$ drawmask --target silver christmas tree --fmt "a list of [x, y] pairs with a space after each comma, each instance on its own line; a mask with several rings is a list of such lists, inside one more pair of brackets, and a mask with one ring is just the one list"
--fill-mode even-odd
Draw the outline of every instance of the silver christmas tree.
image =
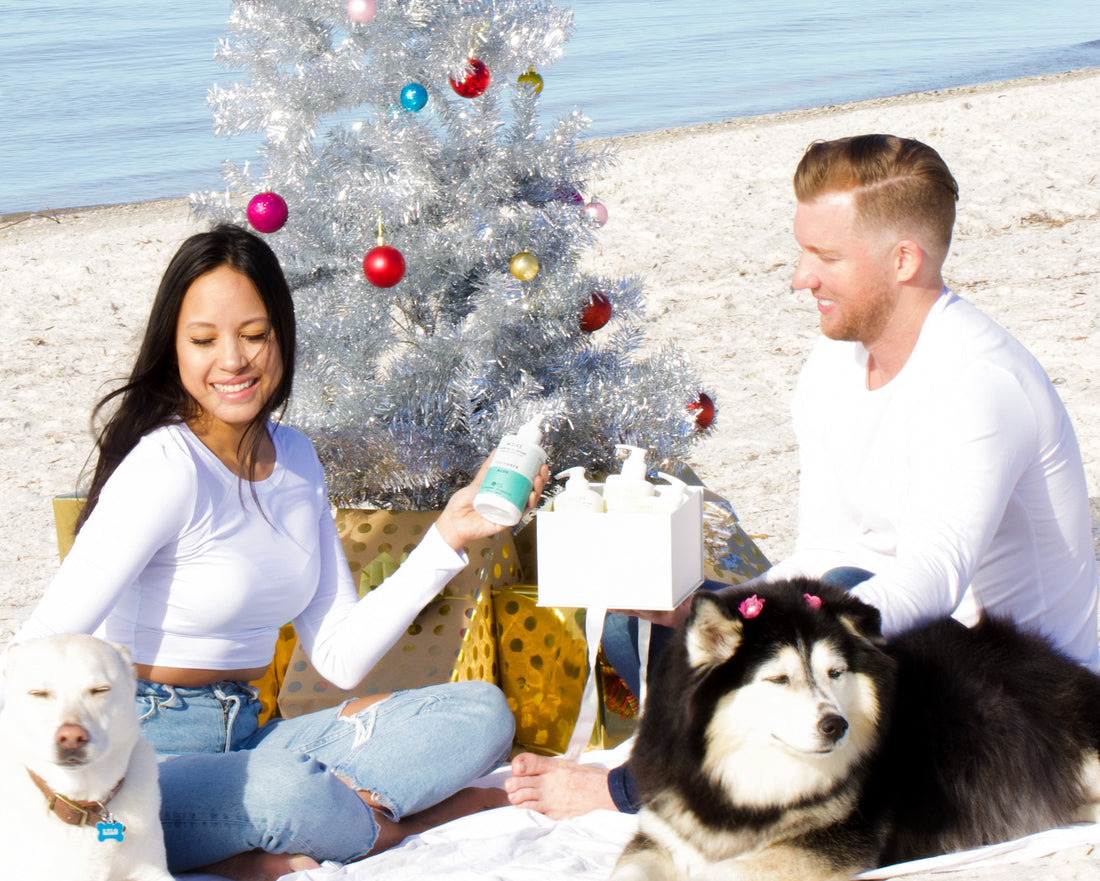
[[204, 217], [246, 223], [246, 213], [261, 230], [276, 228], [282, 202], [289, 212], [284, 226], [266, 236], [285, 268], [295, 297], [300, 351], [288, 420], [312, 437], [324, 464], [334, 501], [410, 509], [436, 507], [469, 478], [501, 437], [538, 414], [545, 415], [545, 446], [554, 470], [582, 464], [594, 476], [617, 470], [615, 443], [646, 447], [652, 463], [683, 456], [699, 435], [699, 385], [683, 355], [671, 346], [643, 352], [643, 293], [639, 280], [597, 277], [577, 266], [605, 215], [585, 184], [612, 159], [605, 148], [578, 141], [588, 121], [577, 109], [543, 132], [536, 118], [543, 71], [560, 55], [573, 25], [570, 11], [535, 0], [239, 0], [216, 55], [246, 77], [210, 92], [217, 133], [263, 132], [257, 163], [224, 165], [225, 192], [195, 195], [192, 204]]

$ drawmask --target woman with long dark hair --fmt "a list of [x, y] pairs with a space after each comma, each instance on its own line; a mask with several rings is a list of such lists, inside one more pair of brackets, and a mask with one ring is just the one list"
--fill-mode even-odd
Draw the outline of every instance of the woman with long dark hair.
[[[162, 819], [172, 872], [203, 868], [233, 878], [271, 878], [324, 860], [352, 861], [398, 842], [408, 832], [475, 806], [451, 796], [507, 755], [513, 721], [501, 692], [487, 683], [466, 682], [353, 700], [331, 710], [258, 725], [259, 702], [250, 682], [260, 678], [270, 661], [280, 625], [292, 620], [301, 645], [325, 680], [349, 689], [360, 681], [443, 585], [467, 563], [461, 548], [502, 529], [473, 512], [472, 500], [485, 469], [447, 503], [436, 523], [396, 573], [360, 601], [332, 520], [320, 464], [306, 436], [278, 422], [294, 381], [295, 327], [292, 299], [276, 256], [262, 240], [239, 227], [224, 225], [189, 238], [172, 259], [159, 288], [130, 380], [99, 403], [96, 413], [111, 412], [98, 438], [98, 459], [73, 548], [17, 641], [57, 633], [92, 632], [129, 648], [139, 675], [137, 702], [143, 734], [161, 754]], [[544, 468], [532, 495], [532, 505], [549, 474]]]

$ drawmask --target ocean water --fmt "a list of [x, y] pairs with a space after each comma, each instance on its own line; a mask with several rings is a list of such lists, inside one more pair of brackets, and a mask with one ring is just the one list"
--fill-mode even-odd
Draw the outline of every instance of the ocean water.
[[[547, 82], [539, 102], [547, 121], [578, 105], [593, 121], [588, 136], [605, 137], [917, 91], [1100, 66], [1100, 0], [879, 0], [572, 0], [576, 29], [560, 62], [541, 72]], [[221, 161], [252, 157], [257, 139], [215, 137], [205, 97], [210, 85], [229, 76], [213, 62], [213, 50], [232, 8], [232, 0], [190, 0], [167, 7], [144, 0], [101, 0], [80, 4], [55, 0], [0, 0], [0, 213], [183, 197], [193, 191], [220, 187]]]

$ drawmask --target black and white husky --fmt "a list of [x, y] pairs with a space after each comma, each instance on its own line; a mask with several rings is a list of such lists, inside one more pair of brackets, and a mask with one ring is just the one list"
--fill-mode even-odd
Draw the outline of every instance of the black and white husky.
[[842, 591], [805, 580], [696, 597], [688, 620], [650, 676], [650, 690], [631, 762], [644, 803], [638, 831], [615, 866], [612, 881], [651, 881], [691, 878], [782, 881], [848, 878], [871, 867], [983, 845], [1082, 820], [1094, 821], [1100, 797], [1100, 678], [1057, 653], [1044, 640], [1023, 634], [1007, 623], [987, 618], [971, 629], [947, 618], [887, 642], [881, 637], [879, 612]]

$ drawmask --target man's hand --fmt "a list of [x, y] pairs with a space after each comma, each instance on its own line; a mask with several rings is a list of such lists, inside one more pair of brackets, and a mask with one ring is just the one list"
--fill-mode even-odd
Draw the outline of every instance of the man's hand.
[[674, 629], [682, 625], [687, 619], [694, 596], [694, 592], [686, 598], [673, 610], [610, 610], [617, 613], [650, 621], [653, 624]]

